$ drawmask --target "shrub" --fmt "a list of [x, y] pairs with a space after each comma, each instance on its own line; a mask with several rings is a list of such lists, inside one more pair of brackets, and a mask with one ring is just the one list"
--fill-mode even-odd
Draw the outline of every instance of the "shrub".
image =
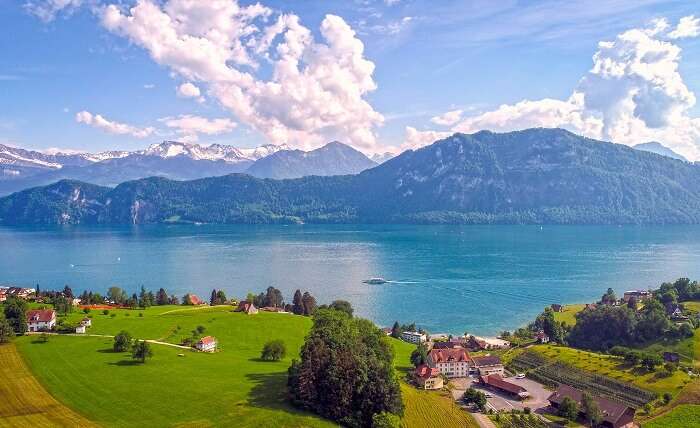
[[132, 338], [130, 334], [126, 331], [122, 331], [116, 335], [114, 339], [113, 350], [116, 352], [123, 352], [128, 351], [131, 346], [132, 342]]
[[84, 308], [83, 309], [83, 313], [87, 314], [90, 313], [91, 309], [88, 307]]
[[261, 353], [261, 359], [268, 361], [278, 361], [282, 359], [286, 356], [286, 346], [282, 340], [274, 340], [266, 342], [264, 346]]
[[103, 315], [109, 315], [110, 311], [107, 309], [105, 309], [102, 311]]
[[401, 425], [400, 417], [392, 413], [386, 412], [381, 412], [373, 415], [372, 420], [372, 428], [399, 428]]

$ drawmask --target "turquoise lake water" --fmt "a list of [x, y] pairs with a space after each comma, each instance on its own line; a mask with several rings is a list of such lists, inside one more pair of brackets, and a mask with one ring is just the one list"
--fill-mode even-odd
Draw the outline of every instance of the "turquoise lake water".
[[[133, 292], [143, 285], [154, 291], [161, 287], [180, 296], [190, 291], [208, 300], [212, 288], [223, 288], [229, 296], [244, 297], [248, 291], [260, 292], [270, 285], [280, 288], [289, 300], [296, 288], [311, 291], [320, 303], [342, 298], [351, 301], [358, 314], [385, 326], [396, 320], [416, 323], [432, 332], [491, 334], [522, 326], [549, 304], [595, 301], [609, 286], [619, 293], [630, 288], [649, 288], [682, 276], [700, 280], [700, 226], [618, 227], [576, 226], [408, 226], [353, 225], [255, 226], [232, 225], [170, 226], [161, 225], [132, 227], [82, 227], [0, 228], [0, 283], [58, 289], [68, 283], [77, 293], [86, 288], [102, 292], [114, 284]], [[382, 285], [367, 285], [361, 281], [378, 275], [394, 282]]]

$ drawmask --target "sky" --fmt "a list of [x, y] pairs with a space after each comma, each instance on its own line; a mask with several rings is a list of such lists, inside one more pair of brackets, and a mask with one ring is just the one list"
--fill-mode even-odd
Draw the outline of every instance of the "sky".
[[657, 140], [692, 160], [700, 160], [700, 112], [695, 95], [700, 89], [700, 5], [693, 1], [632, 0], [576, 1], [336, 0], [315, 1], [163, 0], [0, 0], [0, 143], [38, 150], [84, 151], [135, 150], [168, 139], [206, 144], [217, 143], [248, 147], [271, 143], [311, 149], [337, 139], [369, 154], [417, 148], [456, 132], [472, 133], [484, 129], [503, 132], [533, 127], [561, 127], [588, 137], [630, 145]]

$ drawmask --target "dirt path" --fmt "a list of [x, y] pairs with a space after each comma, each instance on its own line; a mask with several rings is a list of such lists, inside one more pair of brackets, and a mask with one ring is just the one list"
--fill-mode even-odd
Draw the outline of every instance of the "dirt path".
[[471, 414], [474, 418], [481, 428], [497, 428], [496, 426], [485, 414], [481, 413], [471, 413]]
[[[59, 336], [65, 336], [88, 337], [93, 337], [114, 338], [114, 335], [94, 334], [83, 334], [71, 333], [67, 334], [51, 333], [27, 332], [26, 335], [39, 335], [43, 334]], [[188, 350], [193, 350], [194, 348], [182, 345], [179, 345], [152, 339], [145, 339], [145, 341], [149, 343], [167, 346]]]

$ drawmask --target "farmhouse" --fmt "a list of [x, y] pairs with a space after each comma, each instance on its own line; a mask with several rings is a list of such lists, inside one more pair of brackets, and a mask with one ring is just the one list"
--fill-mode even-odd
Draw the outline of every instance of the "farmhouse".
[[502, 376], [504, 375], [504, 367], [499, 357], [497, 356], [476, 356], [471, 358], [473, 363], [474, 371], [476, 371], [479, 375], [484, 376], [495, 374]]
[[[601, 426], [609, 428], [614, 428], [631, 427], [635, 413], [635, 409], [618, 402], [610, 400], [606, 398], [593, 396], [593, 400], [597, 403], [602, 415], [602, 421]], [[553, 408], [558, 408], [564, 398], [568, 397], [577, 403], [581, 408], [581, 402], [583, 394], [580, 390], [574, 388], [563, 384], [548, 398]]]
[[564, 310], [562, 305], [560, 304], [553, 304], [552, 303], [551, 308], [554, 312], [563, 312]]
[[645, 290], [630, 290], [624, 292], [623, 297], [623, 301], [628, 302], [633, 298], [640, 302], [644, 300], [650, 299], [652, 296], [652, 292]]
[[680, 362], [680, 354], [679, 354], [675, 352], [663, 352], [663, 359], [665, 362], [676, 363]]
[[489, 374], [491, 375], [481, 376], [480, 381], [485, 385], [496, 389], [518, 398], [523, 399], [527, 398], [529, 394], [525, 388], [519, 385], [509, 382], [505, 380], [498, 374]]
[[544, 331], [540, 330], [535, 336], [536, 341], [539, 343], [544, 344], [549, 343], [550, 339], [550, 338]]
[[27, 312], [27, 319], [28, 331], [33, 332], [41, 331], [50, 330], [56, 325], [56, 312], [53, 310], [31, 310]]
[[243, 312], [250, 315], [251, 314], [257, 314], [258, 310], [252, 302], [245, 301], [245, 300], [240, 302], [235, 312]]
[[428, 365], [429, 367], [438, 369], [440, 373], [450, 378], [461, 377], [467, 377], [474, 364], [467, 351], [459, 347], [454, 349], [433, 349], [428, 354]]
[[425, 364], [420, 364], [422, 365], [417, 366], [414, 372], [414, 377], [417, 384], [422, 388], [427, 390], [434, 389], [441, 389], [444, 384], [442, 377], [440, 375], [440, 371], [436, 368], [432, 368]]
[[207, 336], [200, 339], [195, 345], [197, 349], [203, 352], [212, 352], [216, 351], [217, 345], [217, 340], [211, 336]]
[[406, 331], [401, 334], [401, 337], [404, 341], [417, 344], [422, 343], [426, 341], [426, 336], [425, 334], [414, 331]]
[[508, 341], [496, 338], [486, 338], [470, 335], [468, 337], [468, 347], [473, 350], [486, 350], [503, 349], [507, 348], [511, 345]]

